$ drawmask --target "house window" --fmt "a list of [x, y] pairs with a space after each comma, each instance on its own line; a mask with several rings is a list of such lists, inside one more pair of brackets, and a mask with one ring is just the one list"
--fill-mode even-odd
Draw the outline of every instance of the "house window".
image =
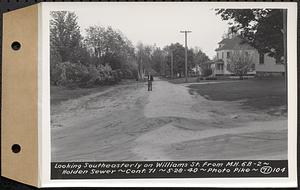
[[259, 55], [259, 64], [264, 64], [264, 55], [265, 54], [261, 53]]
[[224, 52], [222, 52], [222, 60], [224, 57]]
[[249, 54], [246, 50], [245, 55], [247, 58], [249, 55]]
[[219, 54], [219, 52], [217, 52], [217, 59], [220, 59]]
[[229, 59], [231, 55], [229, 54], [232, 52], [227, 52], [227, 59]]
[[223, 70], [223, 64], [217, 64], [217, 70]]

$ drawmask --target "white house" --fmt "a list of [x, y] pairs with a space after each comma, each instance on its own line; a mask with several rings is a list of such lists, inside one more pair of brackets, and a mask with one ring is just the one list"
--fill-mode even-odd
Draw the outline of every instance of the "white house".
[[266, 54], [259, 54], [258, 51], [239, 36], [236, 35], [231, 37], [224, 39], [218, 43], [219, 47], [215, 50], [217, 54], [217, 60], [213, 63], [211, 67], [213, 71], [213, 76], [226, 75], [232, 75], [232, 73], [227, 70], [227, 66], [229, 58], [231, 57], [234, 52], [239, 51], [247, 56], [251, 56], [255, 64], [255, 68], [247, 74], [258, 74], [256, 75], [265, 74], [284, 74], [285, 70], [285, 66], [281, 62], [277, 63], [275, 59], [271, 57]]

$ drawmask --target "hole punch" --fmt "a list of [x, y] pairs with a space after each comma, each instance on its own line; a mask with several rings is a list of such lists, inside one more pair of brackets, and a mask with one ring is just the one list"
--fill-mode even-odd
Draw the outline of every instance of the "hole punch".
[[21, 146], [18, 144], [13, 144], [11, 148], [13, 153], [19, 153], [21, 150]]
[[11, 44], [11, 48], [16, 51], [20, 49], [21, 48], [21, 44], [18, 42], [16, 41]]

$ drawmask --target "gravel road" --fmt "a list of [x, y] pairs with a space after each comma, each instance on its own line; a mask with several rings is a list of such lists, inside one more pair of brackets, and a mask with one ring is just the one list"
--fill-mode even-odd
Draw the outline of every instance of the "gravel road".
[[242, 109], [239, 102], [211, 101], [197, 94], [190, 94], [186, 85], [174, 84], [156, 79], [153, 83], [153, 91], [148, 92], [145, 83], [114, 86], [103, 92], [95, 93], [75, 99], [66, 101], [51, 107], [51, 119], [52, 161], [128, 161], [161, 160], [198, 160], [209, 159], [214, 160], [229, 159], [287, 159], [287, 118], [283, 116], [272, 116], [262, 112]]

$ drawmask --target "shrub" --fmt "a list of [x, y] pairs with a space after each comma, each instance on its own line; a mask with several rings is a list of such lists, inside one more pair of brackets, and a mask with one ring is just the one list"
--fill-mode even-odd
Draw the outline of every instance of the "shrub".
[[206, 77], [211, 75], [212, 73], [212, 69], [210, 68], [206, 68], [204, 69], [203, 69], [201, 73], [203, 77]]
[[67, 62], [63, 62], [51, 67], [51, 77], [55, 78], [51, 80], [55, 81], [56, 86], [57, 85], [64, 86], [69, 86], [80, 85], [85, 79], [86, 81], [88, 77], [89, 79], [89, 72], [86, 66], [78, 62], [78, 63]]
[[251, 55], [247, 55], [243, 52], [242, 52], [236, 51], [238, 52], [234, 52], [230, 58], [229, 58], [227, 66], [227, 70], [242, 78], [241, 76], [246, 75], [249, 71], [253, 70], [255, 65], [254, 66], [253, 58]]
[[71, 62], [60, 62], [62, 63], [52, 64], [51, 67], [51, 83], [55, 85], [70, 87], [77, 87], [75, 86], [84, 87], [91, 87], [95, 85], [110, 85], [115, 84], [119, 82], [124, 78], [131, 79], [135, 77], [135, 73], [129, 69], [122, 69], [124, 70], [119, 69], [113, 70], [108, 63], [104, 65], [100, 64], [83, 64], [79, 62], [75, 63]]
[[133, 72], [129, 69], [124, 69], [122, 70], [123, 74], [123, 78], [126, 79], [133, 79], [134, 77], [134, 76]]

